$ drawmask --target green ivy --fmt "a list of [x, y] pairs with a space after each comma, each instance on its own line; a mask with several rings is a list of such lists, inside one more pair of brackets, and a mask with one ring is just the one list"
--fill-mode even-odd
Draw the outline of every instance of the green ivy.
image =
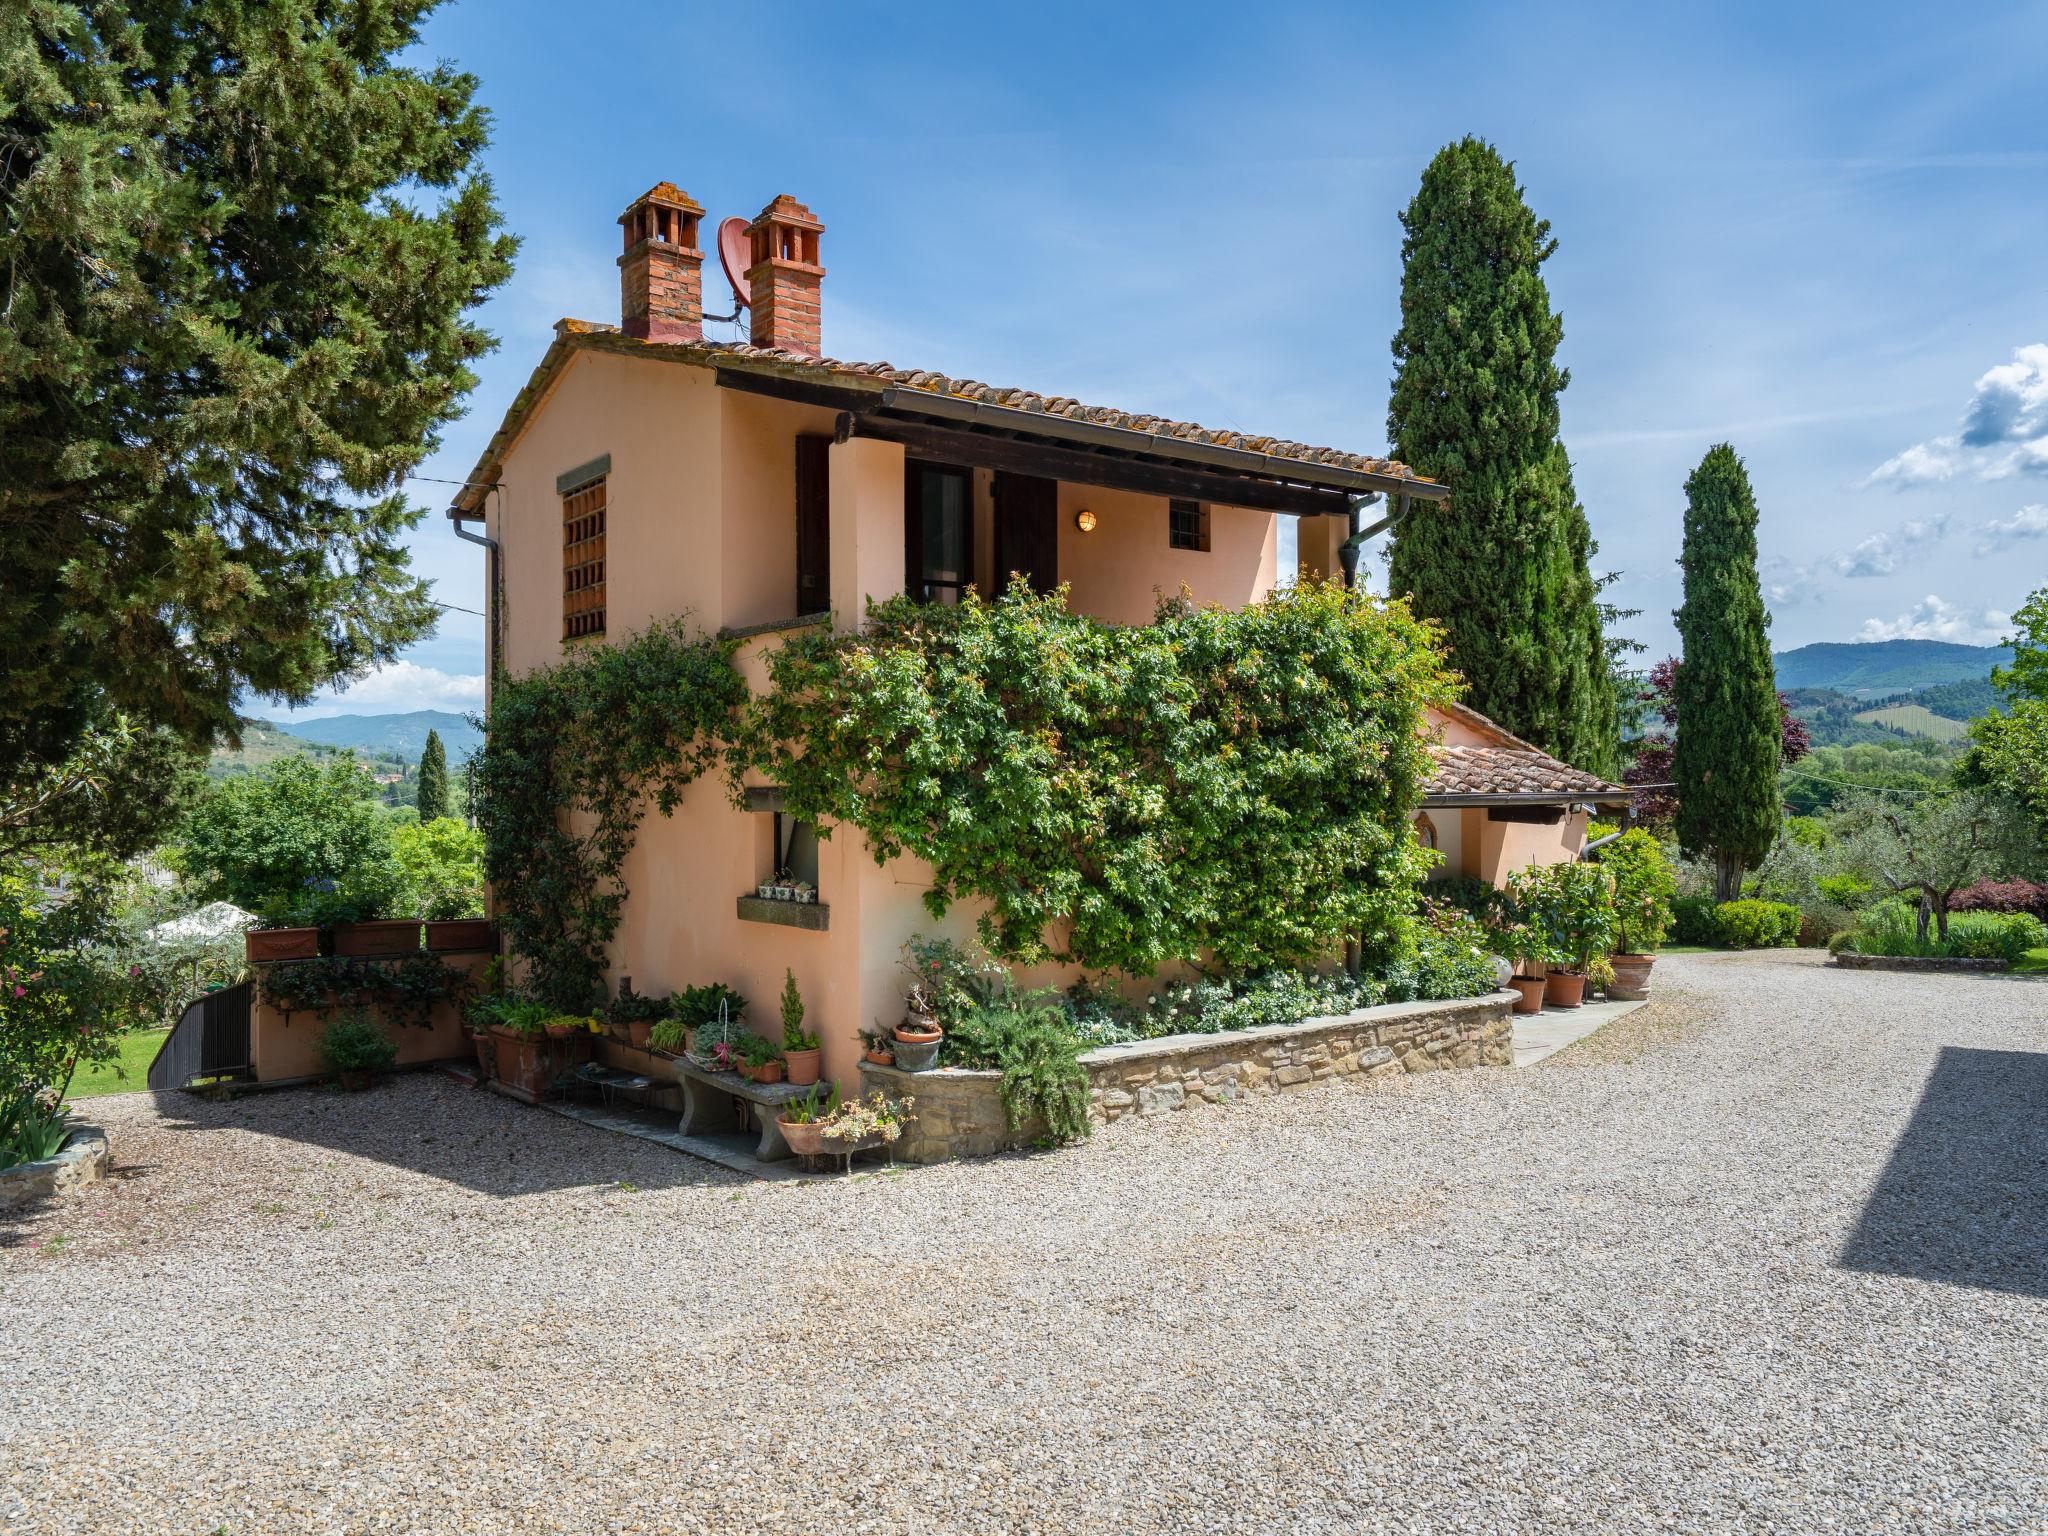
[[501, 674], [494, 683], [485, 746], [475, 761], [486, 872], [499, 898], [501, 924], [511, 951], [526, 962], [531, 992], [560, 1011], [588, 1012], [601, 995], [608, 943], [616, 931], [627, 890], [620, 875], [648, 803], [669, 816], [688, 785], [716, 763], [748, 689], [731, 661], [737, 642], [702, 637], [676, 621], [654, 626], [626, 640], [581, 648], [558, 665], [513, 678]]
[[872, 605], [859, 635], [820, 633], [794, 639], [769, 657], [771, 691], [753, 707], [733, 756], [733, 780], [752, 767], [783, 787], [785, 808], [829, 833], [834, 822], [859, 828], [878, 863], [908, 852], [934, 869], [926, 904], [935, 918], [963, 898], [986, 902], [978, 930], [989, 951], [1011, 961], [1071, 960], [1093, 968], [1148, 973], [1166, 961], [1203, 957], [1226, 972], [1309, 963], [1351, 935], [1378, 936], [1397, 926], [1424, 866], [1410, 827], [1430, 765], [1423, 711], [1453, 694], [1431, 631], [1398, 604], [1311, 582], [1234, 611], [1167, 600], [1150, 626], [1119, 626], [1067, 612], [1064, 590], [1040, 596], [1019, 581], [1000, 600], [937, 608], [900, 598]]

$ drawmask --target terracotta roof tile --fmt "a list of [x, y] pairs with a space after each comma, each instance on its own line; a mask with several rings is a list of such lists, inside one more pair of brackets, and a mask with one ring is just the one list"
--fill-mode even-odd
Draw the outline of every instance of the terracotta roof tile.
[[849, 380], [870, 380], [949, 397], [1143, 432], [1168, 435], [1183, 440], [1403, 479], [1420, 479], [1398, 461], [1237, 431], [1205, 428], [1195, 423], [1083, 403], [1069, 397], [1044, 395], [1030, 390], [1001, 387], [927, 370], [898, 368], [886, 362], [854, 362], [738, 343], [660, 343], [637, 341], [620, 335], [614, 327], [565, 319], [557, 328], [562, 337], [602, 337], [608, 350], [648, 349], [676, 360], [697, 361], [710, 365], [738, 362], [796, 374], [822, 374]]
[[1550, 796], [1579, 793], [1590, 797], [1608, 797], [1626, 793], [1596, 776], [1573, 768], [1533, 748], [1513, 748], [1502, 746], [1440, 745], [1434, 749], [1436, 768], [1425, 785], [1425, 795], [1515, 795]]

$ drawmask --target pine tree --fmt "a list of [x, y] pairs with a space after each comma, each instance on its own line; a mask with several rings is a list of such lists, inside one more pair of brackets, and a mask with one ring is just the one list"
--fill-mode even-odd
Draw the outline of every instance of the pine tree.
[[1745, 466], [1729, 444], [1711, 448], [1688, 480], [1682, 551], [1683, 601], [1675, 615], [1683, 652], [1672, 683], [1677, 729], [1672, 771], [1678, 803], [1677, 832], [1685, 853], [1715, 861], [1717, 900], [1735, 899], [1743, 871], [1760, 863], [1773, 845], [1780, 823], [1781, 709], [1768, 637], [1769, 617], [1764, 605], [1757, 570], [1757, 509]]
[[247, 695], [302, 701], [324, 682], [360, 674], [432, 630], [436, 609], [407, 563], [404, 536], [423, 514], [395, 489], [462, 412], [475, 361], [494, 344], [468, 313], [509, 276], [512, 251], [479, 162], [489, 134], [475, 79], [447, 65], [415, 62], [427, 0], [268, 0], [263, 4], [105, 3], [0, 4], [0, 471], [0, 763], [36, 772], [71, 759], [89, 732], [123, 714], [135, 728], [164, 727], [197, 749], [236, 733], [235, 703]]
[[1569, 377], [1555, 362], [1563, 330], [1539, 271], [1557, 244], [1524, 202], [1511, 167], [1491, 145], [1469, 137], [1438, 152], [1404, 214], [1402, 323], [1392, 342], [1397, 369], [1388, 417], [1395, 457], [1451, 487], [1448, 507], [1418, 507], [1395, 529], [1389, 588], [1409, 596], [1417, 613], [1442, 625], [1451, 660], [1468, 682], [1468, 702], [1514, 732], [1590, 772], [1614, 773], [1619, 761], [1616, 707], [1590, 560], [1597, 548], [1573, 485], [1570, 461], [1559, 439], [1559, 395]]
[[449, 815], [448, 799], [449, 793], [447, 766], [444, 746], [436, 730], [430, 729], [424, 747], [418, 770], [417, 795], [418, 816], [421, 823], [430, 822]]

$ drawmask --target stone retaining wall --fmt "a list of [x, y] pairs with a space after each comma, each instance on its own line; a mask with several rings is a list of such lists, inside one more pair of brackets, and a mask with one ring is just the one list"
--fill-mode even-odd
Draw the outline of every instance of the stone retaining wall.
[[1838, 968], [1856, 970], [1877, 970], [1987, 974], [2006, 972], [2010, 969], [2010, 962], [2002, 958], [1926, 957], [1867, 955], [1844, 950], [1833, 957], [1832, 964]]
[[74, 1123], [67, 1143], [54, 1158], [20, 1165], [0, 1173], [0, 1211], [54, 1196], [76, 1185], [102, 1179], [109, 1161], [109, 1144], [105, 1132], [98, 1127]]
[[[1249, 1096], [1301, 1090], [1333, 1078], [1512, 1064], [1511, 990], [1471, 999], [1384, 1005], [1344, 1015], [1240, 1031], [1180, 1035], [1088, 1051], [1081, 1058], [1091, 1077], [1091, 1118], [1106, 1123], [1133, 1114], [1168, 1113]], [[929, 1163], [1029, 1146], [1046, 1134], [1042, 1123], [1010, 1130], [999, 1098], [999, 1073], [949, 1068], [920, 1074], [863, 1062], [862, 1089], [915, 1098], [915, 1119], [893, 1151], [902, 1162]]]

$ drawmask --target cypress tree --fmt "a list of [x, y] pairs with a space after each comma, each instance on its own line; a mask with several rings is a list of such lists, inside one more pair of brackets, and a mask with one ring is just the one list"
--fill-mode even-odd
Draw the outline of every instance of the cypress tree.
[[1557, 245], [1526, 203], [1509, 165], [1490, 144], [1468, 137], [1437, 153], [1403, 219], [1402, 323], [1392, 342], [1397, 371], [1387, 420], [1395, 457], [1451, 487], [1449, 507], [1419, 507], [1395, 530], [1389, 588], [1409, 596], [1416, 612], [1442, 626], [1450, 659], [1467, 681], [1467, 701], [1515, 733], [1589, 771], [1612, 774], [1619, 758], [1615, 704], [1590, 557], [1596, 550], [1559, 435], [1559, 395], [1569, 378], [1555, 360], [1563, 332], [1539, 270]]
[[449, 791], [445, 750], [436, 730], [430, 728], [418, 769], [417, 802], [419, 820], [424, 823], [447, 816]]
[[1678, 803], [1677, 832], [1688, 855], [1710, 857], [1715, 861], [1717, 900], [1735, 899], [1744, 869], [1759, 864], [1772, 846], [1780, 824], [1781, 710], [1768, 638], [1769, 616], [1764, 606], [1757, 570], [1757, 509], [1745, 466], [1729, 444], [1712, 447], [1688, 480], [1682, 551], [1683, 601], [1675, 616], [1683, 650], [1672, 688], [1678, 729], [1672, 768]]

